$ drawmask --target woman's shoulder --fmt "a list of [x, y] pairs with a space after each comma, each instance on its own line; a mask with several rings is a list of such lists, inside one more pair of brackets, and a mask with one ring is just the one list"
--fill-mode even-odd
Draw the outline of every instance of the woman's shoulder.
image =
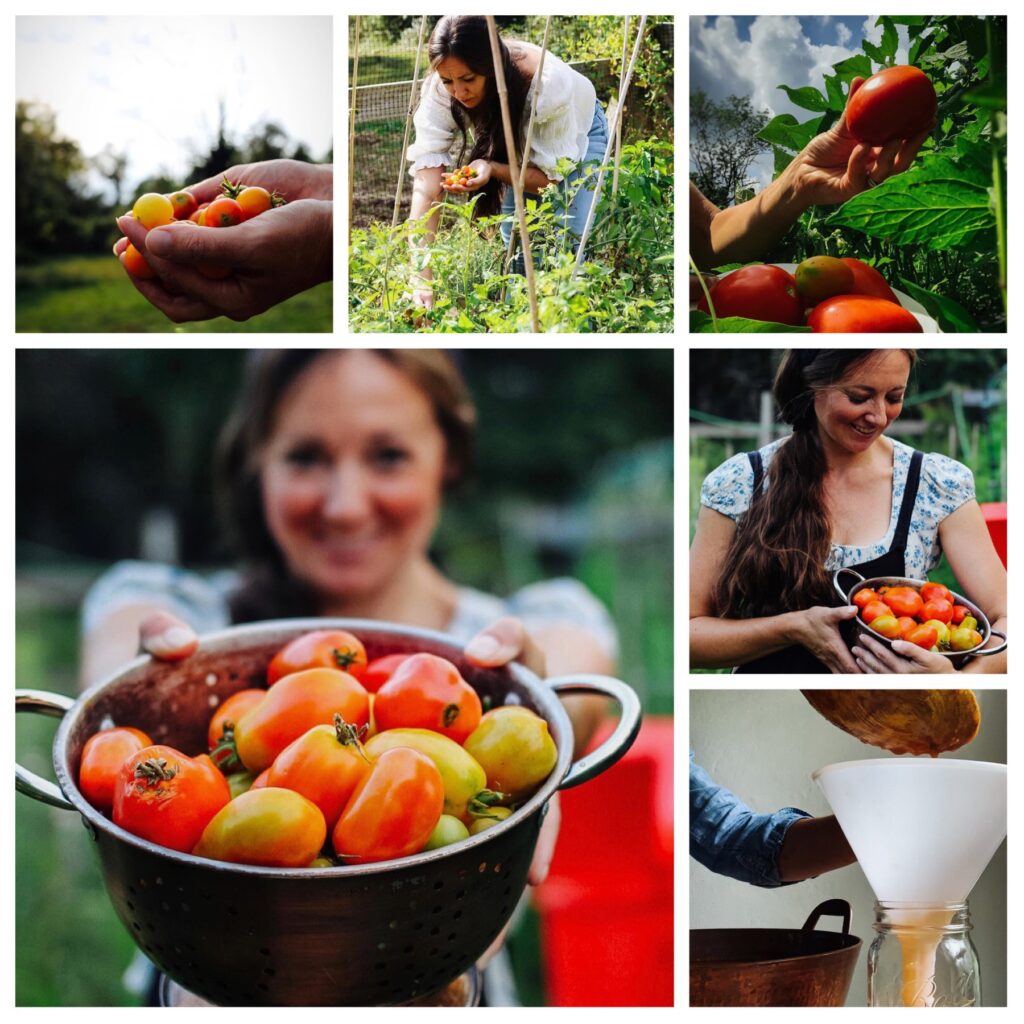
[[[753, 452], [740, 452], [723, 462], [706, 476], [701, 486], [701, 504], [735, 519], [749, 507], [754, 486], [755, 472], [752, 458]], [[779, 439], [757, 450], [763, 469], [769, 465], [783, 439]]]

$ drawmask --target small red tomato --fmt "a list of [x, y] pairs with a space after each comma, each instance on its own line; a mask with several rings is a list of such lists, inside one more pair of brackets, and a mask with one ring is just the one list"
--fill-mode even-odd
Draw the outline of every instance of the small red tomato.
[[275, 654], [268, 668], [267, 675], [268, 686], [272, 686], [279, 679], [294, 672], [316, 667], [328, 667], [346, 672], [358, 679], [368, 662], [364, 646], [352, 633], [342, 630], [315, 630], [295, 638]]
[[924, 584], [919, 591], [923, 602], [927, 602], [937, 598], [943, 599], [952, 602], [952, 595], [948, 588], [939, 583], [929, 581]]
[[252, 688], [239, 691], [233, 694], [222, 703], [211, 718], [208, 729], [208, 747], [211, 751], [218, 745], [223, 737], [226, 726], [232, 726], [249, 710], [258, 705], [267, 695], [267, 691], [261, 689]]
[[951, 621], [953, 613], [953, 606], [951, 602], [943, 598], [934, 598], [925, 602], [920, 613], [920, 618], [924, 621], [933, 620], [937, 620], [947, 624]]
[[856, 593], [852, 599], [852, 603], [861, 609], [871, 602], [880, 600], [880, 596], [874, 589], [868, 588], [863, 588]]
[[918, 626], [907, 635], [904, 639], [925, 649], [929, 650], [937, 644], [938, 640], [938, 631], [935, 627], [922, 624]]
[[391, 677], [400, 664], [413, 655], [402, 653], [385, 655], [370, 661], [357, 677], [369, 693], [376, 693]]
[[245, 219], [242, 208], [237, 201], [226, 197], [221, 197], [211, 202], [204, 215], [203, 222], [205, 226], [214, 227], [225, 227], [237, 225]]
[[272, 208], [273, 202], [271, 194], [265, 189], [259, 186], [247, 186], [238, 194], [237, 201], [243, 212], [243, 219], [249, 219]]
[[902, 616], [897, 619], [900, 627], [900, 639], [907, 639], [910, 633], [917, 628], [919, 624], [914, 618], [906, 616]]
[[955, 604], [953, 607], [953, 612], [951, 622], [955, 625], [959, 625], [967, 615], [970, 615], [970, 610], [968, 607], [961, 604]]
[[116, 727], [96, 733], [87, 740], [82, 751], [79, 773], [79, 786], [84, 796], [97, 809], [108, 813], [112, 809], [116, 782], [123, 764], [129, 757], [143, 748], [152, 745], [152, 740], [142, 731], [129, 727]]
[[861, 617], [864, 622], [870, 625], [875, 618], [885, 615], [891, 615], [891, 609], [883, 601], [879, 600], [870, 602], [861, 609]]
[[481, 702], [475, 691], [461, 676], [455, 665], [443, 658], [427, 653], [419, 653], [407, 658], [375, 695], [374, 716], [377, 729], [382, 732], [396, 728], [421, 728], [434, 730], [461, 744], [478, 726], [482, 712]]
[[190, 218], [198, 209], [198, 202], [192, 194], [186, 190], [181, 190], [171, 194], [169, 197], [174, 211], [174, 217], [178, 220], [185, 220]]
[[129, 243], [123, 254], [124, 258], [124, 266], [128, 273], [137, 278], [144, 279], [154, 279], [156, 275], [142, 254], [137, 250], [133, 244]]

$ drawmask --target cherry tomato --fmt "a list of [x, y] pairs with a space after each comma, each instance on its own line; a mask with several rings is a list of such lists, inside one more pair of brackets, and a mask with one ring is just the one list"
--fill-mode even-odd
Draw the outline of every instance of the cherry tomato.
[[399, 665], [412, 655], [409, 654], [390, 654], [371, 660], [357, 676], [369, 693], [376, 693], [384, 683], [388, 681]]
[[512, 811], [509, 807], [498, 806], [487, 808], [486, 812], [477, 815], [469, 827], [469, 831], [471, 835], [476, 835], [498, 824], [511, 815]]
[[861, 609], [861, 619], [867, 624], [871, 624], [874, 619], [880, 616], [891, 614], [891, 609], [881, 600], [870, 602]]
[[816, 305], [806, 321], [814, 333], [923, 333], [923, 328], [914, 315], [898, 304], [873, 296], [846, 294], [831, 297]]
[[805, 260], [796, 267], [794, 276], [799, 293], [806, 306], [810, 306], [834, 295], [852, 292], [854, 280], [852, 271], [842, 260], [828, 256], [815, 256]]
[[316, 630], [302, 635], [291, 641], [274, 656], [267, 671], [268, 686], [272, 686], [282, 677], [297, 671], [317, 667], [326, 667], [340, 670], [360, 679], [367, 662], [366, 652], [362, 643], [351, 633], [341, 630]]
[[188, 220], [198, 209], [198, 202], [192, 194], [186, 190], [181, 190], [170, 194], [169, 199], [174, 210], [174, 217], [178, 220]]
[[929, 581], [924, 584], [919, 591], [923, 602], [927, 602], [937, 598], [946, 600], [952, 602], [952, 595], [948, 588], [939, 583]]
[[914, 618], [906, 616], [901, 616], [897, 619], [900, 629], [900, 638], [905, 640], [912, 631], [917, 628], [918, 622]]
[[156, 277], [156, 273], [150, 266], [143, 255], [137, 250], [133, 244], [129, 243], [123, 253], [125, 269], [134, 277], [142, 279], [151, 279]]
[[891, 639], [896, 639], [901, 637], [901, 628], [896, 617], [891, 612], [888, 614], [880, 615], [873, 619], [870, 624], [870, 628], [884, 637]]
[[122, 765], [114, 792], [113, 821], [138, 837], [181, 852], [191, 852], [211, 819], [230, 799], [230, 789], [226, 780], [207, 755], [192, 758], [167, 745], [150, 745], [139, 750]]
[[961, 604], [955, 604], [953, 607], [953, 611], [951, 621], [954, 625], [959, 625], [966, 617], [970, 615], [970, 610], [968, 607]]
[[919, 593], [911, 587], [896, 587], [889, 589], [882, 598], [883, 602], [891, 608], [895, 617], [906, 616], [914, 618], [922, 611], [923, 603]]
[[129, 757], [141, 749], [152, 745], [152, 740], [142, 731], [129, 727], [116, 727], [99, 732], [90, 737], [83, 746], [79, 770], [79, 787], [86, 799], [97, 809], [107, 813], [112, 809], [116, 783], [122, 766]]
[[924, 72], [914, 66], [899, 65], [879, 71], [867, 79], [848, 101], [845, 114], [847, 128], [858, 141], [875, 146], [881, 146], [895, 139], [907, 139], [925, 130], [931, 123], [936, 113], [937, 101], [935, 90], [930, 80]]
[[313, 727], [282, 750], [268, 770], [266, 786], [291, 789], [314, 803], [324, 816], [327, 828], [332, 828], [356, 786], [371, 767], [370, 757], [359, 742], [357, 730], [343, 722], [337, 714], [332, 725], [319, 725]]
[[841, 261], [850, 268], [853, 276], [853, 285], [848, 291], [853, 294], [867, 295], [885, 299], [895, 303], [901, 305], [896, 294], [889, 286], [880, 272], [875, 268], [860, 260], [844, 256]]
[[453, 740], [431, 730], [415, 728], [398, 728], [378, 733], [366, 742], [366, 752], [372, 758], [378, 758], [383, 751], [397, 747], [407, 747], [418, 751], [431, 759], [441, 774], [444, 787], [444, 813], [462, 818], [466, 815], [469, 803], [487, 788], [487, 775], [484, 769], [469, 752]]
[[273, 202], [271, 194], [265, 189], [259, 186], [247, 186], [238, 194], [237, 201], [243, 212], [243, 219], [249, 219], [272, 208]]
[[863, 588], [855, 593], [852, 599], [852, 603], [862, 610], [870, 602], [881, 600], [879, 595], [873, 588]]
[[469, 837], [470, 833], [465, 824], [457, 817], [447, 814], [442, 814], [423, 849], [430, 850], [453, 844]]
[[429, 839], [443, 811], [444, 801], [444, 786], [438, 769], [427, 756], [409, 748], [397, 747], [383, 752], [354, 791], [333, 830], [332, 839], [335, 853], [347, 863], [366, 863], [408, 856], [420, 851]]
[[223, 196], [214, 200], [204, 212], [202, 223], [209, 227], [225, 227], [237, 225], [245, 219], [242, 208], [236, 200]]
[[173, 222], [175, 218], [174, 206], [166, 196], [156, 193], [146, 193], [138, 198], [133, 205], [132, 212], [133, 217], [138, 220], [148, 229]]
[[265, 700], [241, 717], [234, 727], [234, 741], [239, 758], [246, 769], [255, 773], [269, 767], [284, 748], [316, 725], [333, 723], [336, 713], [348, 724], [359, 728], [367, 724], [369, 715], [368, 695], [359, 682], [350, 675], [335, 669], [314, 668], [290, 674], [281, 679], [267, 693]]
[[965, 628], [961, 627], [952, 631], [949, 641], [949, 645], [952, 650], [960, 652], [967, 651], [979, 646], [983, 643], [983, 637], [977, 630], [970, 628]]
[[449, 661], [429, 653], [420, 653], [407, 658], [395, 671], [390, 680], [378, 690], [374, 704], [375, 723], [380, 731], [403, 727], [431, 729], [459, 743], [463, 742], [479, 724], [482, 709], [480, 700], [473, 688], [463, 680], [456, 667]]
[[491, 710], [482, 716], [478, 727], [465, 743], [465, 748], [480, 764], [486, 773], [490, 789], [509, 795], [517, 801], [531, 792], [551, 773], [557, 761], [557, 748], [548, 730], [547, 722], [530, 710], [519, 706], [503, 706]]
[[192, 852], [197, 856], [228, 862], [262, 866], [307, 867], [319, 854], [326, 838], [327, 830], [323, 815], [316, 805], [300, 794], [289, 789], [268, 787], [241, 794], [225, 806], [210, 820]]
[[937, 644], [948, 644], [950, 636], [950, 630], [948, 625], [942, 620], [933, 618], [921, 623], [925, 626], [935, 629], [937, 634]]
[[929, 650], [937, 644], [939, 637], [938, 630], [933, 626], [927, 624], [923, 624], [918, 626], [904, 638], [909, 642], [915, 644], [927, 650]]
[[947, 624], [951, 621], [953, 613], [953, 606], [951, 602], [943, 598], [935, 597], [925, 602], [920, 612], [920, 617], [924, 620], [938, 620]]
[[[780, 267], [769, 265], [742, 267], [717, 281], [710, 292], [717, 318], [739, 316], [751, 319], [793, 325], [802, 325], [804, 307], [793, 276]], [[710, 313], [706, 298], [702, 297], [697, 308]]]
[[225, 726], [229, 725], [233, 728], [234, 724], [249, 710], [258, 705], [267, 695], [267, 691], [253, 688], [239, 691], [228, 697], [219, 707], [211, 718], [208, 728], [208, 749], [213, 750], [224, 737]]

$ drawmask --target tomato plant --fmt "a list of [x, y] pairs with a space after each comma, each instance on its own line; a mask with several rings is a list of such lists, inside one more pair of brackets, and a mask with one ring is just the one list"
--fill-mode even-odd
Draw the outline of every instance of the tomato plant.
[[366, 651], [362, 643], [352, 633], [341, 630], [316, 630], [305, 634], [290, 642], [273, 657], [267, 672], [268, 686], [273, 686], [280, 678], [293, 672], [316, 667], [327, 667], [342, 670], [359, 679], [367, 663]]
[[116, 727], [96, 733], [85, 742], [81, 755], [79, 771], [79, 787], [89, 803], [99, 810], [108, 812], [112, 809], [116, 784], [122, 766], [129, 757], [143, 748], [152, 746], [152, 740], [143, 731], [129, 727]]
[[154, 279], [156, 275], [145, 258], [132, 243], [129, 243], [123, 253], [125, 270], [133, 276], [142, 279]]
[[459, 743], [463, 742], [478, 725], [482, 710], [479, 696], [462, 678], [457, 668], [447, 660], [431, 654], [419, 653], [405, 660], [377, 693], [374, 703], [374, 715], [377, 727], [381, 731], [403, 727], [431, 729]]
[[852, 269], [843, 261], [832, 256], [814, 256], [803, 261], [796, 267], [794, 278], [801, 298], [807, 306], [814, 305], [826, 298], [836, 295], [853, 292], [854, 276]]
[[326, 838], [327, 830], [323, 814], [314, 803], [291, 789], [277, 788], [263, 788], [242, 793], [225, 806], [209, 821], [192, 851], [197, 856], [222, 861], [262, 866], [307, 867], [318, 856]]
[[132, 216], [138, 220], [148, 229], [173, 222], [175, 218], [175, 208], [168, 197], [158, 193], [145, 193], [136, 200], [132, 209]]
[[850, 294], [831, 297], [816, 305], [809, 316], [807, 322], [813, 332], [826, 333], [923, 333], [923, 327], [912, 313], [897, 304], [872, 296]]
[[465, 748], [480, 764], [486, 773], [489, 787], [494, 790], [509, 794], [513, 800], [518, 800], [529, 794], [551, 773], [557, 761], [557, 748], [549, 732], [546, 721], [530, 710], [519, 706], [503, 706], [491, 710], [483, 715], [477, 728], [465, 742]]
[[443, 811], [444, 803], [444, 785], [437, 768], [426, 755], [406, 747], [397, 747], [383, 752], [352, 794], [332, 832], [334, 852], [347, 863], [365, 863], [407, 856], [420, 851], [429, 839]]
[[847, 104], [846, 121], [850, 133], [859, 141], [875, 146], [881, 146], [895, 139], [911, 138], [927, 128], [935, 117], [937, 102], [935, 89], [926, 74], [918, 68], [906, 65], [897, 65], [879, 70], [860, 85]]
[[211, 818], [230, 800], [230, 789], [224, 777], [207, 755], [192, 758], [167, 745], [150, 745], [136, 752], [122, 766], [115, 786], [112, 817], [116, 824], [139, 837], [180, 852], [191, 852]]
[[[716, 318], [736, 316], [757, 320], [790, 325], [803, 324], [803, 305], [794, 277], [782, 268], [771, 265], [752, 265], [732, 272], [715, 283], [710, 292], [711, 301]], [[705, 312], [710, 313], [706, 297], [702, 297], [697, 307]]]

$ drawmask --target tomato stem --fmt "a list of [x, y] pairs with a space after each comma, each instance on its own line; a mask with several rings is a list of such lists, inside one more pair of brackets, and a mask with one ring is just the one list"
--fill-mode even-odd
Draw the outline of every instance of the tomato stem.
[[136, 765], [134, 777], [150, 786], [156, 786], [163, 782], [173, 779], [177, 773], [177, 769], [169, 767], [165, 758], [150, 758]]
[[234, 723], [226, 722], [224, 727], [221, 739], [210, 752], [211, 759], [220, 771], [226, 775], [239, 771], [247, 770], [239, 756], [234, 735]]

